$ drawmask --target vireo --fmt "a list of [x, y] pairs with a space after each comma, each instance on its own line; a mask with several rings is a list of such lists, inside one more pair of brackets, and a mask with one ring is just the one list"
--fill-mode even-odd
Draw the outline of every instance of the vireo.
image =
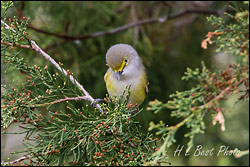
[[135, 49], [131, 46], [127, 44], [116, 44], [109, 49], [106, 54], [106, 63], [109, 68], [105, 74], [104, 79], [106, 83], [106, 87], [108, 92], [110, 96], [114, 96], [119, 97], [127, 86], [130, 86], [130, 97], [129, 101], [134, 105], [136, 104], [139, 106], [144, 100], [148, 91], [148, 84], [146, 72], [141, 59], [138, 55]]

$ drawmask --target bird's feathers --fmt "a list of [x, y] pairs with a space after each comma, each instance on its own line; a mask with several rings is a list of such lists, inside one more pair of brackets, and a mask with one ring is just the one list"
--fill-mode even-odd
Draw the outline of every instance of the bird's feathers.
[[[122, 93], [122, 92], [126, 87], [130, 85], [130, 101], [134, 104], [138, 103], [136, 104], [140, 105], [143, 102], [148, 91], [148, 84], [146, 72], [141, 60], [134, 48], [129, 45], [125, 44], [118, 44], [113, 46], [107, 51], [106, 58], [107, 65], [110, 67], [107, 71], [104, 77], [104, 78], [109, 95], [119, 97]], [[120, 75], [119, 81], [117, 78], [115, 72], [119, 69], [120, 69], [125, 59], [128, 59], [128, 63], [123, 67], [121, 77]]]

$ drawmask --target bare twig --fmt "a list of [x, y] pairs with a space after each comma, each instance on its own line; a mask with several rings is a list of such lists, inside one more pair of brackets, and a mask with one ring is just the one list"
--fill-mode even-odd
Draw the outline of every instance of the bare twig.
[[24, 156], [13, 161], [9, 162], [4, 162], [0, 164], [2, 165], [13, 165], [17, 163], [30, 158], [32, 156], [30, 155], [26, 155], [28, 156]]
[[68, 40], [83, 40], [89, 38], [93, 38], [105, 35], [109, 35], [123, 31], [124, 31], [130, 28], [134, 28], [133, 27], [145, 24], [159, 22], [165, 22], [165, 17], [160, 17], [158, 18], [152, 18], [139, 21], [126, 24], [120, 27], [115, 28], [105, 32], [105, 31], [98, 32], [91, 34], [86, 35], [79, 37], [70, 36], [66, 35], [62, 35], [54, 33], [53, 33], [37, 28], [30, 24], [29, 23], [28, 28], [30, 28], [38, 32], [43, 33], [45, 34], [54, 36]]
[[82, 100], [91, 101], [91, 99], [89, 99], [89, 96], [80, 96], [76, 97], [67, 97], [63, 99], [59, 99], [49, 103], [38, 104], [31, 106], [34, 107], [39, 107], [49, 105], [55, 104], [67, 101], [77, 101]]
[[179, 17], [183, 16], [187, 14], [196, 14], [194, 13], [203, 14], [213, 14], [218, 15], [222, 12], [216, 10], [204, 9], [187, 9], [178, 13], [155, 18], [150, 18], [126, 24], [122, 26], [112, 29], [108, 31], [104, 31], [96, 32], [92, 34], [89, 34], [81, 36], [75, 36], [63, 35], [46, 31], [41, 29], [37, 28], [31, 24], [27, 24], [29, 25], [27, 27], [32, 29], [38, 32], [53, 36], [55, 36], [59, 38], [62, 38], [66, 40], [83, 40], [89, 38], [93, 38], [105, 35], [109, 35], [123, 31], [127, 30], [127, 29], [142, 25], [151, 23], [163, 23], [171, 19], [175, 19]]
[[1, 45], [2, 44], [10, 46], [14, 46], [22, 48], [34, 50], [33, 48], [28, 45], [23, 45], [15, 44], [13, 45], [12, 43], [8, 43], [3, 41], [1, 41]]
[[[40, 48], [35, 42], [36, 41], [31, 40], [31, 44], [33, 49], [34, 50], [40, 54], [46, 59], [52, 63], [56, 68], [66, 76], [68, 76], [68, 75], [67, 71], [62, 68], [56, 61]], [[94, 102], [94, 98], [91, 96], [90, 95], [78, 81], [74, 79], [75, 78], [71, 75], [69, 75], [70, 80], [73, 84], [78, 86], [82, 91], [86, 97], [86, 99], [84, 100], [90, 101], [92, 103]], [[1, 20], [1, 23], [4, 24], [4, 25], [6, 29], [10, 29], [9, 25], [5, 23], [5, 22]], [[94, 103], [95, 107], [99, 108], [100, 112], [103, 113], [103, 112], [99, 104]], [[12, 30], [13, 32], [17, 32], [13, 29]]]

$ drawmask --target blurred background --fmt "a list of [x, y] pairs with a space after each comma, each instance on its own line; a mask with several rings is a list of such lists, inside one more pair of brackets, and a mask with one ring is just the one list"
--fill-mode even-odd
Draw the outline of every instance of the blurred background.
[[[167, 110], [162, 110], [157, 116], [151, 112], [146, 110], [149, 101], [156, 99], [166, 103], [169, 99], [169, 95], [177, 90], [182, 91], [190, 88], [194, 86], [195, 82], [183, 82], [181, 79], [187, 67], [194, 68], [201, 67], [201, 61], [205, 62], [206, 66], [221, 69], [226, 68], [228, 64], [234, 61], [233, 55], [226, 55], [222, 53], [215, 53], [215, 45], [210, 45], [207, 50], [201, 49], [201, 43], [205, 36], [210, 31], [214, 31], [214, 27], [207, 22], [206, 17], [212, 14], [219, 15], [224, 18], [224, 11], [229, 10], [228, 6], [230, 2], [200, 1], [187, 1], [136, 2], [128, 1], [118, 2], [114, 1], [110, 2], [66, 2], [68, 1], [46, 2], [39, 1], [33, 2], [24, 1], [14, 2], [14, 6], [7, 12], [7, 17], [13, 18], [13, 16], [20, 17], [24, 16], [30, 20], [27, 31], [32, 39], [46, 52], [58, 62], [62, 62], [65, 69], [69, 69], [73, 73], [75, 77], [94, 98], [104, 98], [107, 93], [103, 77], [107, 69], [105, 58], [106, 51], [114, 44], [122, 43], [131, 44], [142, 58], [147, 71], [149, 83], [149, 93], [145, 101], [141, 106], [144, 110], [139, 114], [139, 121], [143, 130], [146, 134], [150, 121], [157, 123], [161, 120], [170, 125], [174, 125], [180, 121], [170, 117], [170, 112]], [[182, 127], [176, 135], [177, 142], [169, 150], [169, 161], [173, 165], [231, 165], [236, 166], [249, 165], [249, 155], [238, 158], [231, 156], [216, 155], [217, 151], [221, 145], [229, 146], [229, 150], [237, 148], [241, 150], [249, 150], [249, 106], [248, 102], [243, 102], [235, 104], [237, 97], [231, 97], [224, 105], [228, 109], [225, 113], [225, 121], [226, 131], [222, 132], [219, 125], [212, 126], [212, 117], [206, 116], [206, 132], [195, 137], [194, 144], [203, 146], [204, 150], [210, 150], [213, 148], [216, 150], [213, 156], [202, 157], [186, 156], [182, 154], [178, 157], [173, 154], [179, 144], [185, 146], [188, 140], [182, 136], [188, 130]], [[22, 142], [23, 135], [1, 135], [1, 160], [6, 161], [8, 157], [15, 159], [21, 157], [17, 155], [11, 157], [8, 153], [19, 149], [23, 149]], [[124, 25], [130, 23], [152, 18], [165, 18], [166, 15], [168, 19], [164, 22], [157, 21], [133, 27], [123, 31], [95, 37], [87, 35], [99, 32], [105, 32]], [[37, 53], [30, 50], [23, 50], [21, 54], [29, 64], [43, 66], [47, 64], [52, 71], [59, 72]], [[19, 72], [13, 71], [7, 75], [1, 73], [1, 84], [13, 83], [20, 87], [25, 77], [19, 75]], [[10, 126], [9, 132], [18, 131], [18, 126]], [[230, 23], [231, 20], [226, 20]], [[177, 15], [182, 12], [183, 14]]]

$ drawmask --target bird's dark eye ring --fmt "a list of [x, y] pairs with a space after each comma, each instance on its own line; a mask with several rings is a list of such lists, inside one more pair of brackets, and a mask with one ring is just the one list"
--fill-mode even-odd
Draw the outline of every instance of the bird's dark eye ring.
[[126, 57], [125, 60], [124, 60], [126, 64], [128, 63], [128, 59]]

